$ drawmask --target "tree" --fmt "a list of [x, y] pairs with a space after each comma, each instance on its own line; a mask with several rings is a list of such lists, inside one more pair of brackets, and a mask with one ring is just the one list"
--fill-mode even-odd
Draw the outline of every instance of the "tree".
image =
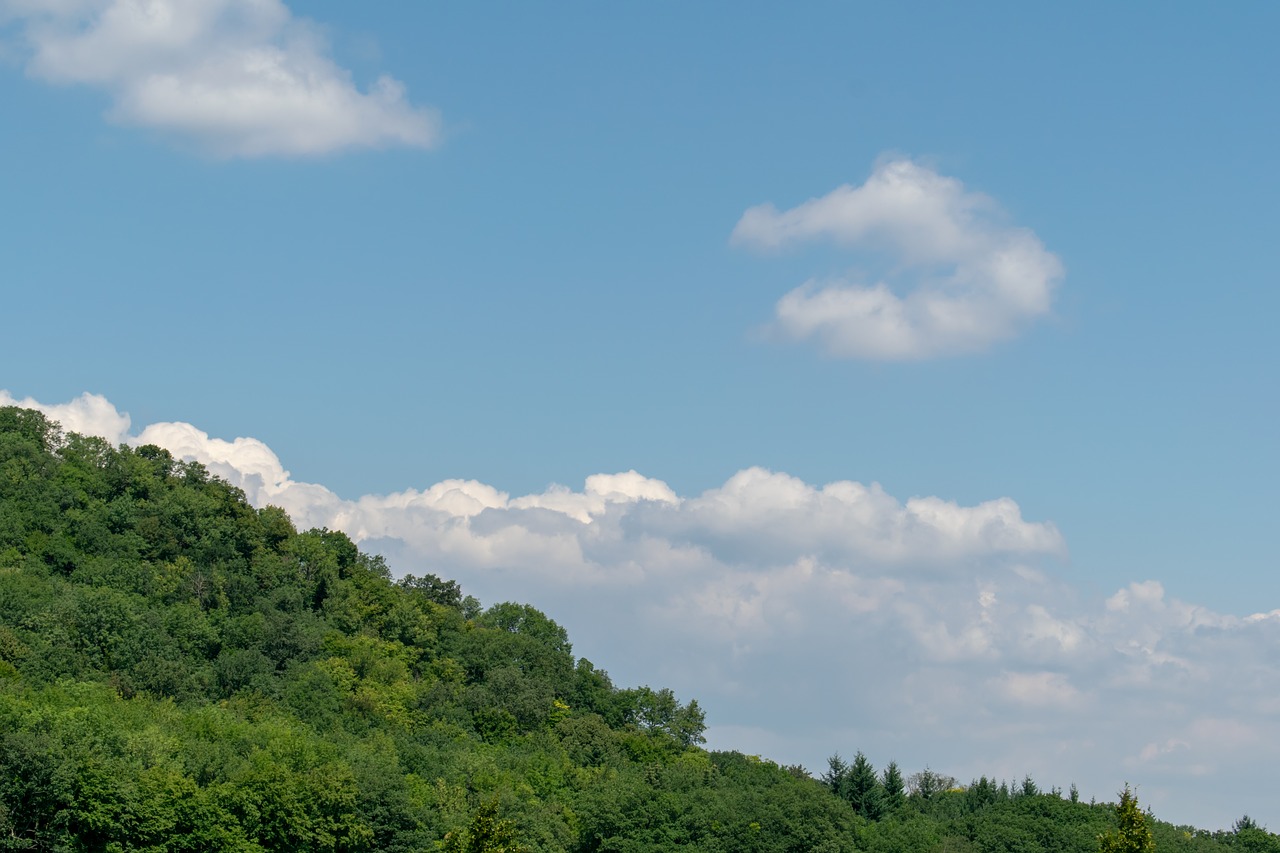
[[908, 780], [908, 786], [913, 796], [916, 796], [923, 800], [929, 800], [935, 795], [956, 786], [956, 779], [951, 776], [934, 772], [927, 765], [924, 770], [911, 775]]
[[882, 816], [884, 809], [884, 794], [874, 768], [862, 752], [858, 751], [848, 773], [843, 795], [856, 813], [870, 820], [877, 820]]
[[849, 765], [837, 752], [828, 758], [828, 770], [821, 778], [822, 783], [834, 794], [841, 797], [849, 771]]
[[884, 799], [885, 811], [892, 812], [900, 808], [905, 801], [905, 782], [900, 770], [895, 762], [891, 761], [882, 774], [881, 782], [884, 792]]
[[1146, 822], [1146, 817], [1138, 807], [1136, 794], [1126, 785], [1120, 796], [1120, 801], [1116, 807], [1117, 827], [1100, 836], [1100, 853], [1153, 853], [1155, 846], [1151, 831]]
[[1247, 853], [1275, 853], [1280, 850], [1280, 838], [1267, 831], [1248, 815], [1246, 814], [1234, 823], [1231, 835], [1229, 836], [1232, 848]]
[[1022, 796], [1034, 796], [1040, 793], [1039, 789], [1029, 773], [1024, 778], [1020, 792]]
[[969, 810], [973, 812], [979, 811], [1001, 800], [1000, 789], [993, 780], [984, 775], [979, 779], [972, 782], [965, 791], [965, 801]]
[[629, 720], [643, 730], [652, 733], [667, 733], [682, 747], [705, 743], [705, 714], [694, 699], [686, 705], [680, 705], [671, 689], [665, 688], [655, 691], [647, 686], [622, 692], [631, 705]]
[[459, 584], [455, 581], [442, 579], [436, 575], [429, 573], [420, 578], [409, 573], [397, 583], [400, 587], [418, 596], [446, 607], [457, 609], [462, 605], [462, 593]]
[[528, 848], [519, 842], [513, 821], [498, 818], [498, 809], [496, 801], [490, 801], [480, 806], [466, 830], [447, 833], [440, 848], [447, 853], [528, 853]]

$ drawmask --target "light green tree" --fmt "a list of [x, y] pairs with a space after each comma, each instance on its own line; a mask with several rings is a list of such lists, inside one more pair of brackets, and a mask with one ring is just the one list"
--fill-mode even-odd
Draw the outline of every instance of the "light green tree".
[[498, 818], [498, 808], [496, 800], [482, 804], [465, 830], [447, 833], [438, 848], [445, 853], [529, 853], [529, 848], [519, 842], [513, 821]]
[[1136, 794], [1126, 784], [1116, 808], [1118, 827], [1100, 835], [1100, 853], [1153, 853], [1155, 846], [1151, 831], [1146, 822], [1146, 817], [1138, 807]]

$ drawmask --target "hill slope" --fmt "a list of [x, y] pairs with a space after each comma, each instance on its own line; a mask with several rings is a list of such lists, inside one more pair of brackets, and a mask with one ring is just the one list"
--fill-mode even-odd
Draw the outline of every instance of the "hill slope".
[[[0, 850], [632, 851], [1096, 850], [1098, 834], [1115, 824], [1111, 809], [987, 782], [947, 791], [920, 787], [871, 811], [836, 779], [825, 785], [802, 771], [747, 756], [702, 750], [703, 711], [660, 688], [619, 689], [592, 662], [576, 657], [563, 629], [528, 604], [501, 603], [484, 610], [450, 581], [431, 575], [394, 581], [382, 559], [361, 553], [344, 534], [326, 530], [296, 531], [283, 510], [251, 507], [238, 490], [154, 446], [114, 448], [97, 439], [65, 434], [34, 410], [0, 408]], [[1276, 837], [1255, 828], [1212, 835], [1155, 823], [1158, 848], [1280, 850]]]

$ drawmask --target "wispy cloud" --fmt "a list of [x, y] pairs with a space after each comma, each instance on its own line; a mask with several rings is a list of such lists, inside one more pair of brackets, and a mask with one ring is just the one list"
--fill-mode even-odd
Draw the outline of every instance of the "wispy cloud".
[[1077, 782], [1088, 796], [1110, 797], [1125, 780], [1143, 785], [1144, 797], [1161, 815], [1215, 825], [1269, 808], [1260, 771], [1280, 761], [1273, 685], [1280, 679], [1280, 610], [1236, 617], [1177, 600], [1156, 580], [1124, 581], [1108, 596], [1090, 594], [1062, 578], [1063, 537], [1050, 522], [1024, 519], [1016, 501], [1005, 497], [967, 506], [935, 497], [895, 498], [878, 486], [846, 481], [817, 485], [777, 472], [752, 467], [697, 495], [680, 495], [663, 482], [634, 472], [594, 475], [579, 488], [554, 487], [519, 497], [472, 479], [444, 481], [421, 489], [344, 499], [321, 485], [294, 481], [272, 448], [253, 438], [218, 439], [187, 423], [155, 423], [139, 429], [103, 397], [86, 394], [68, 403], [49, 405], [0, 393], [0, 403], [38, 407], [70, 428], [133, 444], [156, 443], [243, 488], [253, 503], [282, 505], [300, 525], [343, 529], [367, 549], [387, 554], [395, 571], [449, 575], [487, 602], [511, 599], [532, 602], [569, 627], [578, 649], [626, 683], [664, 683], [702, 701], [710, 713], [712, 744], [817, 766], [830, 751], [862, 748], [880, 763], [894, 757], [906, 767], [932, 766], [959, 776], [992, 772], [1012, 779], [1030, 771], [1044, 784]]
[[438, 142], [440, 121], [435, 111], [408, 103], [402, 83], [383, 75], [366, 91], [358, 90], [347, 71], [335, 64], [315, 27], [296, 17], [278, 0], [0, 0], [0, 17], [18, 21], [28, 51], [27, 73], [52, 83], [89, 85], [108, 91], [113, 101], [108, 117], [121, 123], [151, 128], [179, 137], [221, 156], [316, 155], [348, 148], [400, 145], [428, 147]]
[[889, 252], [894, 262], [891, 280], [865, 284], [851, 280], [811, 281], [789, 292], [776, 304], [776, 331], [792, 339], [815, 339], [833, 356], [885, 360], [914, 360], [979, 351], [1020, 331], [1028, 322], [1049, 312], [1055, 286], [1063, 274], [1061, 263], [1030, 230], [1005, 223], [996, 204], [985, 195], [966, 190], [962, 183], [908, 159], [882, 161], [862, 186], [845, 185], [784, 212], [769, 204], [749, 208], [731, 234], [734, 244], [774, 251], [813, 241], [828, 240], [854, 250]]

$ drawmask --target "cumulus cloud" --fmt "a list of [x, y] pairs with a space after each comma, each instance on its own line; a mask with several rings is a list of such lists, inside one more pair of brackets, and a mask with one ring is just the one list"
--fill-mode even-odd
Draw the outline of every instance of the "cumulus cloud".
[[119, 412], [105, 397], [85, 392], [68, 403], [46, 405], [29, 397], [18, 399], [6, 390], [0, 388], [0, 406], [16, 406], [37, 410], [61, 425], [65, 431], [73, 432], [105, 438], [113, 444], [123, 443], [129, 435], [131, 420], [127, 414]]
[[767, 203], [746, 210], [730, 238], [735, 244], [775, 251], [808, 242], [828, 241], [864, 252], [887, 252], [892, 258], [891, 280], [868, 283], [854, 280], [810, 281], [786, 294], [776, 305], [774, 330], [787, 338], [816, 340], [833, 356], [885, 360], [913, 360], [977, 351], [1014, 335], [1034, 319], [1048, 313], [1063, 267], [1032, 231], [1008, 224], [991, 198], [966, 189], [962, 183], [908, 159], [882, 161], [862, 186], [845, 185], [784, 212]]
[[52, 83], [88, 85], [106, 90], [113, 98], [109, 116], [119, 123], [150, 127], [194, 142], [221, 156], [316, 155], [352, 147], [431, 146], [438, 140], [440, 123], [435, 111], [410, 105], [401, 82], [383, 75], [366, 91], [358, 90], [349, 73], [331, 59], [316, 27], [294, 17], [281, 0], [0, 0], [0, 16], [19, 21], [28, 52], [27, 73]]
[[519, 497], [475, 480], [451, 480], [389, 494], [343, 498], [321, 485], [295, 481], [272, 448], [253, 438], [218, 439], [187, 423], [155, 423], [133, 431], [129, 417], [98, 395], [49, 406], [0, 391], [0, 403], [35, 406], [70, 427], [134, 445], [156, 443], [241, 487], [254, 505], [282, 505], [301, 527], [341, 528], [368, 550], [384, 553], [398, 574], [431, 572], [455, 578], [484, 601], [530, 601], [567, 626], [579, 652], [609, 669], [621, 684], [660, 683], [699, 700], [709, 712], [711, 744], [820, 768], [830, 752], [863, 750], [880, 765], [893, 758], [908, 770], [930, 765], [963, 779], [985, 773], [1017, 780], [1030, 771], [1042, 785], [1078, 783], [1085, 796], [1111, 797], [1125, 780], [1139, 785], [1158, 814], [1210, 826], [1228, 825], [1241, 811], [1267, 816], [1266, 786], [1250, 779], [1280, 760], [1274, 685], [1280, 678], [1280, 610], [1238, 618], [1173, 598], [1157, 580], [1129, 581], [1108, 597], [1085, 595], [1059, 571], [1066, 543], [1051, 522], [1025, 519], [1008, 497], [966, 506], [934, 497], [896, 498], [878, 486], [842, 481], [821, 485], [760, 468], [749, 468], [698, 494], [679, 495], [665, 483], [633, 471], [591, 476], [578, 488], [555, 486]]
[[195, 459], [243, 490], [256, 505], [275, 504], [287, 509], [300, 525], [342, 528], [359, 541], [391, 539], [409, 544], [419, 556], [474, 568], [515, 568], [566, 584], [601, 581], [616, 567], [638, 563], [637, 555], [660, 549], [665, 558], [767, 568], [799, 556], [838, 563], [857, 562], [869, 573], [943, 566], [954, 560], [976, 556], [1061, 553], [1062, 537], [1051, 524], [1024, 521], [1015, 502], [1005, 498], [968, 507], [934, 498], [914, 498], [902, 503], [874, 485], [842, 481], [816, 487], [788, 475], [755, 468], [740, 471], [722, 486], [688, 498], [679, 498], [668, 485], [633, 471], [589, 477], [580, 492], [554, 484], [544, 492], [516, 497], [477, 481], [449, 480], [425, 488], [345, 500], [319, 485], [295, 482], [269, 447], [252, 438], [216, 439], [186, 423], [157, 423], [144, 428], [132, 442], [157, 444], [184, 458]]

